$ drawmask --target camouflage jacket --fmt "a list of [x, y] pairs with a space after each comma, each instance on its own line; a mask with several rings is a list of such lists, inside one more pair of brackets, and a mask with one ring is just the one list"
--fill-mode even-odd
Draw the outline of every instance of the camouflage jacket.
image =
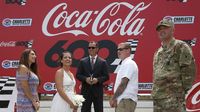
[[177, 40], [173, 38], [170, 42], [168, 46], [164, 47], [165, 46], [160, 47], [155, 53], [154, 55], [153, 66], [153, 86], [152, 97], [155, 99], [159, 99], [173, 97], [177, 97], [185, 99], [184, 98], [186, 93], [191, 87], [194, 80], [195, 75], [196, 71], [195, 62], [192, 52], [191, 47], [187, 44], [181, 40]]

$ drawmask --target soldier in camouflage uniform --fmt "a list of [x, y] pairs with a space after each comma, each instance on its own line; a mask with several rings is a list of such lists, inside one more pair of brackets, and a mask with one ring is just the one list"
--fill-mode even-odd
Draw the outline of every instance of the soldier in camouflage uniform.
[[156, 28], [158, 35], [160, 38], [162, 42], [162, 46], [156, 51], [154, 55], [153, 66], [153, 87], [152, 96], [154, 103], [154, 112], [186, 112], [185, 105], [185, 96], [187, 92], [191, 87], [194, 80], [195, 75], [196, 71], [195, 63], [191, 48], [184, 42], [180, 40], [178, 40], [173, 37], [174, 29], [174, 25], [172, 21], [170, 20], [164, 19], [159, 22], [159, 23]]

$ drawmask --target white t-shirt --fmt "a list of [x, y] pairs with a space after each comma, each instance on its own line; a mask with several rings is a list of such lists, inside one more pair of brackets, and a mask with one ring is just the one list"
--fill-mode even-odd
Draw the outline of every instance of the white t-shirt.
[[127, 58], [123, 60], [121, 66], [120, 64], [119, 72], [118, 70], [117, 75], [114, 87], [114, 93], [115, 93], [118, 87], [121, 82], [122, 78], [126, 77], [127, 79], [128, 77], [129, 81], [127, 85], [127, 86], [124, 91], [117, 99], [118, 103], [119, 103], [121, 99], [131, 99], [136, 102], [137, 102], [138, 98], [137, 99], [138, 91], [138, 68], [136, 63], [130, 58], [132, 57], [127, 57]]

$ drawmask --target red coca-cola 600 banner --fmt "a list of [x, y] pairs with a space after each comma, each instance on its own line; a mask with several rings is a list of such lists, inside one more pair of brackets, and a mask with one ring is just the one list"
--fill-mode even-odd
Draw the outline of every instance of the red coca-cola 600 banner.
[[[129, 42], [132, 47], [132, 55], [131, 55], [138, 65], [139, 69], [139, 93], [150, 93], [152, 88], [152, 68], [153, 54], [160, 45], [160, 41], [157, 35], [155, 28], [158, 22], [165, 17], [172, 19], [175, 25], [175, 37], [178, 39], [183, 40], [192, 46], [194, 56], [195, 56], [197, 68], [198, 69], [193, 87], [189, 92], [187, 96], [187, 107], [188, 111], [200, 111], [200, 74], [199, 70], [200, 62], [200, 55], [199, 51], [200, 45], [199, 41], [200, 37], [200, 13], [198, 12], [200, 1], [196, 0], [125, 0], [121, 1], [107, 0], [84, 0], [80, 1], [60, 0], [2, 0], [0, 3], [0, 19], [1, 23], [0, 28], [0, 61], [1, 65], [0, 70], [0, 76], [15, 76], [15, 71], [18, 66], [21, 52], [26, 48], [32, 48], [36, 50], [39, 68], [39, 73], [41, 76], [41, 84], [39, 90], [40, 93], [55, 93], [55, 87], [54, 78], [55, 72], [59, 67], [58, 58], [62, 51], [67, 50], [73, 53], [73, 63], [71, 69], [74, 74], [76, 74], [76, 70], [80, 59], [88, 55], [87, 48], [88, 41], [94, 40], [99, 42], [100, 46], [99, 55], [108, 61], [109, 66], [110, 80], [104, 84], [104, 90], [107, 95], [112, 94], [114, 82], [116, 76], [115, 71], [119, 64], [119, 60], [116, 53], [118, 43], [123, 42]], [[78, 93], [81, 87], [80, 82], [77, 81], [76, 89]]]

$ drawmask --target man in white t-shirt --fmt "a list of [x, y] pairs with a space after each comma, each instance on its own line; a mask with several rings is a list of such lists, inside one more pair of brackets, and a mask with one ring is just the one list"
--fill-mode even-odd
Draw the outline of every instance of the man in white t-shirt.
[[138, 68], [136, 63], [134, 62], [130, 56], [131, 52], [131, 46], [127, 43], [120, 43], [118, 46], [118, 56], [122, 61], [118, 73], [117, 71], [117, 75], [114, 87], [114, 94], [111, 100], [110, 101], [110, 106], [116, 108], [116, 112], [134, 112], [136, 107], [137, 102], [138, 86]]

